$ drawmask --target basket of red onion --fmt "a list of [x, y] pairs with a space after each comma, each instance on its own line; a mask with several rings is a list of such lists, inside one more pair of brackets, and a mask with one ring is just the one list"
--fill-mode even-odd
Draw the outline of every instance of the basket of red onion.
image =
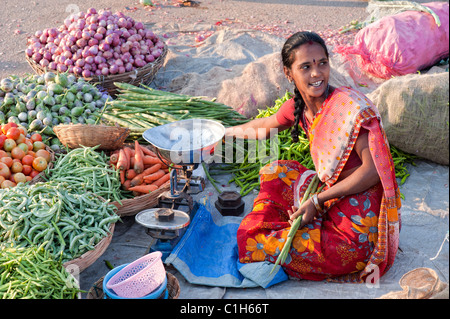
[[86, 13], [82, 12], [69, 16], [59, 28], [48, 28], [41, 31], [36, 31], [34, 35], [28, 38], [25, 53], [27, 61], [37, 74], [42, 74], [49, 70], [72, 73], [89, 81], [97, 83], [113, 96], [118, 92], [113, 82], [123, 82], [133, 84], [143, 83], [148, 84], [152, 82], [157, 72], [163, 63], [167, 52], [167, 46], [158, 36], [144, 26], [142, 22], [138, 22], [120, 12], [113, 13], [108, 10], [99, 10], [99, 12], [94, 8], [89, 8]]

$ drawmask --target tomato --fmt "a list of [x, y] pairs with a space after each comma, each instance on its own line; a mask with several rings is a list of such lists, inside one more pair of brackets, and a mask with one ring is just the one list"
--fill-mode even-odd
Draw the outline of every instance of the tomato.
[[0, 186], [4, 180], [5, 182], [5, 178], [4, 177], [0, 175]]
[[17, 184], [9, 180], [4, 180], [6, 181], [3, 181], [0, 187], [3, 189], [9, 188], [11, 187], [15, 187], [16, 185]]
[[22, 159], [22, 161], [21, 159], [23, 165], [27, 165], [31, 166], [33, 161], [35, 157], [31, 156], [33, 155], [26, 154]]
[[34, 169], [33, 168], [29, 176], [32, 178], [33, 178], [38, 175], [40, 174], [40, 172]]
[[8, 156], [6, 156], [1, 158], [0, 159], [0, 163], [4, 163], [9, 169], [12, 165], [13, 161], [12, 157]]
[[39, 172], [41, 172], [46, 169], [47, 165], [47, 161], [42, 157], [36, 157], [33, 161], [32, 167]]
[[26, 138], [25, 135], [21, 134], [20, 134], [18, 138], [16, 139], [15, 140], [17, 144], [19, 144], [24, 143]]
[[0, 135], [0, 149], [2, 149], [4, 145], [5, 140], [7, 139], [6, 135]]
[[21, 182], [24, 183], [27, 181], [26, 178], [26, 176], [21, 172], [19, 172], [14, 175], [14, 180], [16, 184], [17, 182], [17, 184]]
[[51, 158], [51, 157], [50, 153], [46, 150], [45, 149], [41, 149], [37, 151], [36, 152], [36, 157], [43, 157], [47, 162], [48, 163], [50, 162]]
[[0, 158], [7, 156], [7, 152], [1, 149], [0, 150]]
[[23, 164], [22, 169], [22, 173], [27, 176], [29, 176], [31, 173], [33, 169], [31, 165]]
[[41, 149], [45, 149], [45, 147], [46, 147], [44, 143], [40, 141], [36, 141], [34, 142], [33, 143], [33, 151], [36, 152], [36, 151]]
[[22, 134], [25, 136], [27, 136], [27, 129], [25, 127], [21, 126], [20, 126], [17, 128], [21, 131], [21, 135]]
[[26, 178], [26, 179], [28, 182], [32, 180], [32, 177], [27, 175]]
[[15, 146], [11, 151], [11, 155], [14, 159], [18, 159], [21, 160], [26, 154], [23, 149], [18, 146]]
[[42, 142], [42, 136], [38, 133], [33, 133], [30, 137], [31, 141], [34, 142], [38, 141]]
[[16, 142], [12, 139], [9, 139], [9, 138], [5, 140], [4, 145], [3, 147], [5, 151], [10, 152], [13, 148], [17, 146]]
[[7, 123], [3, 125], [2, 124], [2, 129], [1, 127], [2, 133], [6, 135], [7, 132], [12, 126], [13, 128], [12, 123]]
[[7, 138], [13, 139], [14, 140], [18, 139], [21, 133], [19, 129], [16, 127], [11, 127], [7, 132], [6, 134]]
[[11, 167], [11, 172], [13, 173], [17, 173], [22, 172], [23, 167], [22, 163], [18, 162], [13, 162], [12, 166]]
[[33, 156], [34, 159], [36, 156], [34, 151], [30, 150], [27, 152], [27, 155], [29, 155]]
[[1, 162], [0, 163], [0, 176], [5, 177], [3, 178], [8, 179], [10, 177], [11, 173], [9, 168], [5, 163]]
[[21, 143], [16, 146], [20, 148], [24, 151], [25, 155], [27, 153], [29, 149], [27, 145], [28, 144], [22, 143]]
[[28, 146], [28, 150], [32, 150], [33, 148], [33, 142], [28, 138], [26, 138], [24, 143]]

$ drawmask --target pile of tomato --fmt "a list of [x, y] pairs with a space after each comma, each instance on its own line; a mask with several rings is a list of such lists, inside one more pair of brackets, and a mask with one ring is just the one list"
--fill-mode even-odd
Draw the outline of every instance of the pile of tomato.
[[51, 158], [50, 152], [46, 150], [46, 144], [42, 142], [42, 137], [38, 132], [28, 136], [26, 129], [14, 123], [0, 124], [0, 188], [7, 188], [16, 186], [18, 183], [30, 181], [41, 172], [45, 170], [50, 162]]

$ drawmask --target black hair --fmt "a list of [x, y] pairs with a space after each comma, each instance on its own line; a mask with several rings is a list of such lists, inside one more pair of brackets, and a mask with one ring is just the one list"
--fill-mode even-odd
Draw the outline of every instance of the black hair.
[[[313, 32], [302, 31], [294, 34], [289, 37], [284, 44], [281, 53], [282, 62], [284, 66], [290, 69], [294, 61], [294, 51], [299, 47], [304, 44], [309, 43], [316, 43], [322, 46], [328, 59], [329, 56], [328, 50], [324, 41], [319, 35]], [[295, 121], [291, 131], [291, 136], [294, 142], [298, 142], [298, 137], [299, 133], [298, 128], [300, 120], [301, 120], [304, 128], [306, 128], [303, 115], [303, 111], [305, 106], [304, 100], [296, 86], [294, 89], [294, 94], [295, 109], [294, 113], [295, 117]]]

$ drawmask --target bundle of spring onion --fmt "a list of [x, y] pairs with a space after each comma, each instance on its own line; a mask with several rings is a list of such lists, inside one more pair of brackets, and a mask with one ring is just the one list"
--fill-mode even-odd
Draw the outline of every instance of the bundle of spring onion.
[[172, 93], [153, 89], [146, 86], [138, 87], [124, 83], [114, 83], [118, 87], [120, 93], [116, 99], [107, 103], [110, 107], [106, 109], [102, 116], [104, 120], [109, 121], [130, 129], [130, 137], [133, 139], [140, 137], [145, 130], [152, 127], [180, 120], [194, 118], [209, 119], [219, 121], [225, 126], [232, 126], [248, 122], [247, 118], [230, 107], [226, 105], [212, 101], [203, 100], [203, 97], [196, 97]]
[[4, 244], [0, 244], [0, 299], [75, 299], [80, 291], [74, 277], [69, 274], [60, 262], [54, 260], [48, 250], [44, 249], [45, 243], [41, 245], [29, 247], [16, 247]]
[[[247, 151], [251, 148], [248, 143], [257, 143], [258, 147], [257, 151], [261, 150], [263, 153], [271, 148], [269, 139], [263, 145], [259, 142], [249, 140], [245, 142], [243, 149], [234, 143], [235, 152], [241, 151], [245, 153], [244, 157], [244, 161], [230, 163], [232, 164], [210, 166], [209, 171], [211, 176], [222, 174], [232, 173], [233, 177], [229, 180], [229, 184], [233, 182], [240, 187], [240, 192], [243, 197], [251, 191], [259, 188], [259, 170], [270, 161], [261, 161], [259, 156], [253, 156]], [[314, 164], [311, 157], [309, 147], [309, 142], [304, 132], [300, 129], [299, 142], [293, 144], [289, 130], [285, 130], [277, 134], [278, 142], [278, 159], [295, 160], [307, 168], [314, 170]], [[396, 176], [400, 181], [400, 185], [404, 183], [409, 175], [406, 163], [414, 165], [415, 156], [404, 152], [391, 145], [391, 153], [394, 163]], [[276, 113], [281, 105], [293, 96], [289, 91], [284, 96], [276, 100], [274, 106], [260, 111], [256, 118], [268, 117]]]

